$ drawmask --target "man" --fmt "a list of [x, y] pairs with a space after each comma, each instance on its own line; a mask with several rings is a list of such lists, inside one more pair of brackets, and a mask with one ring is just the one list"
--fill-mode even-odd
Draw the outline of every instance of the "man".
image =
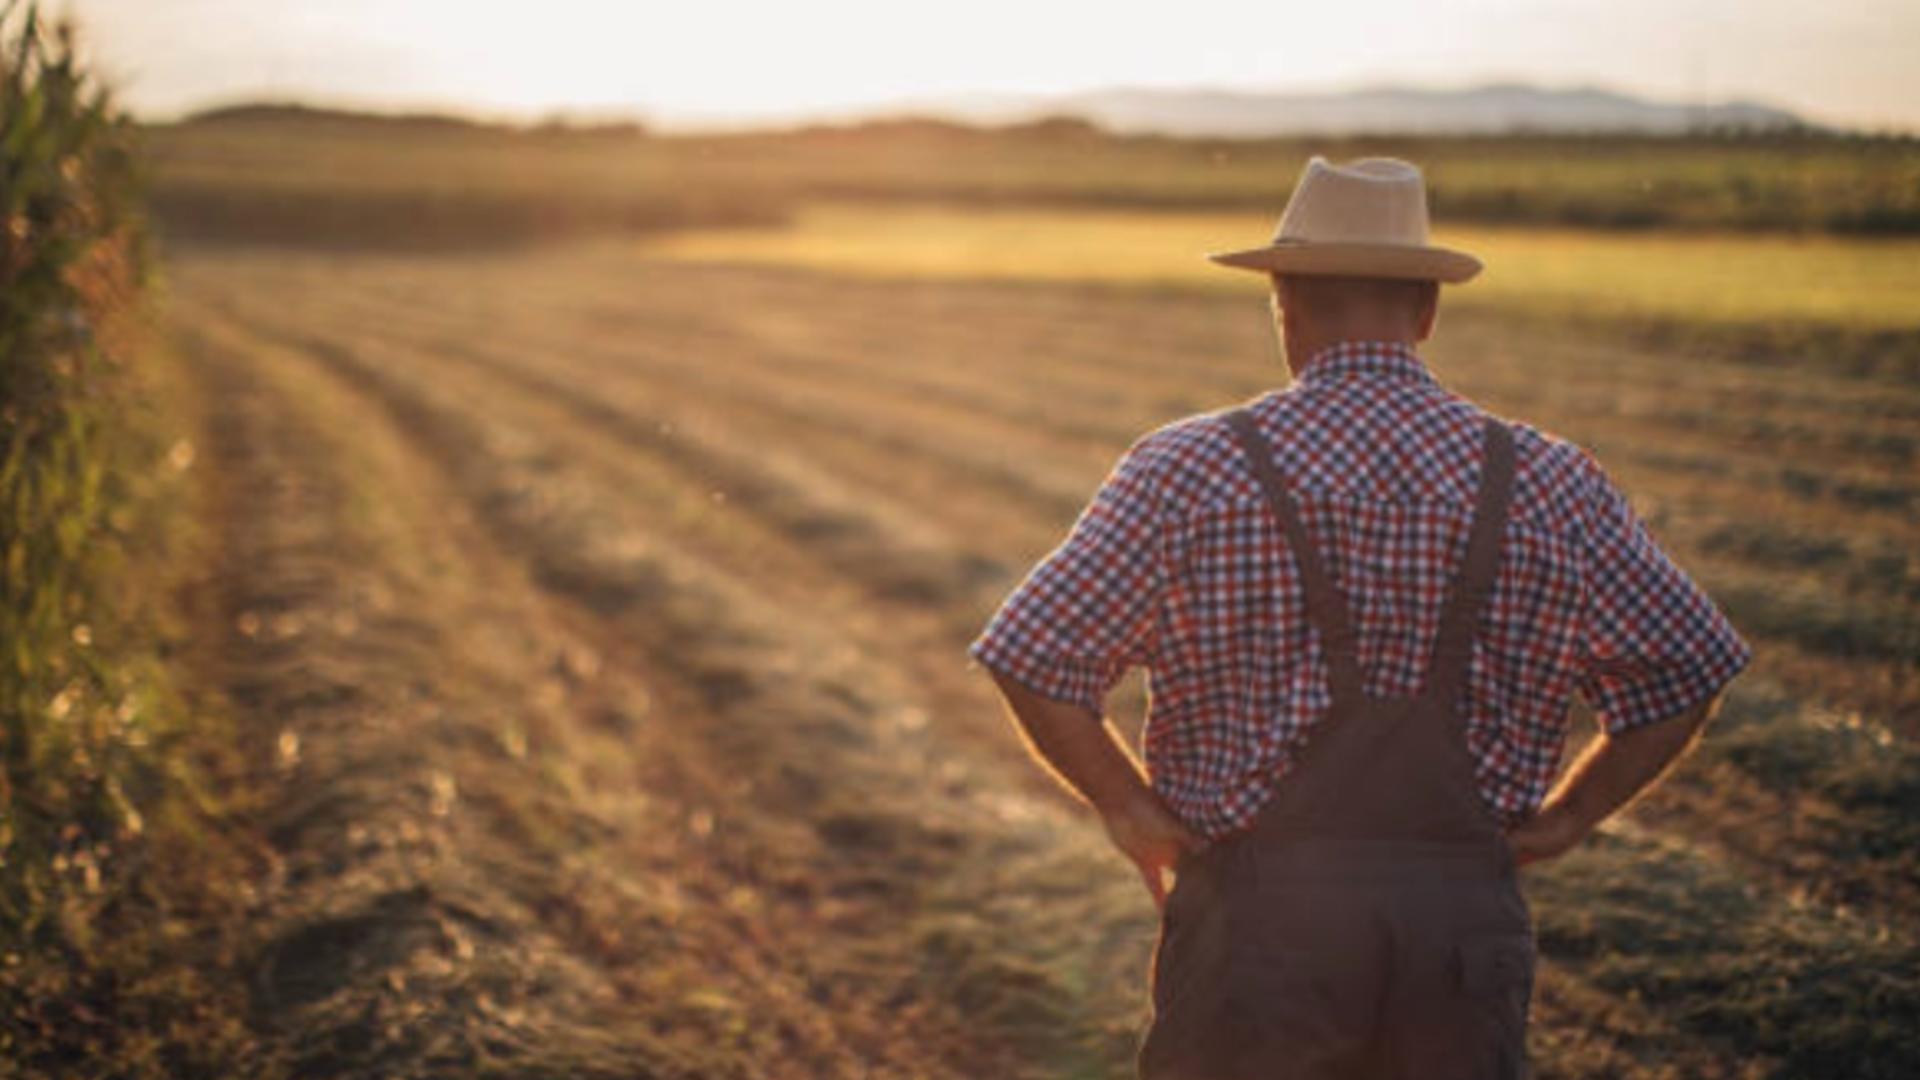
[[[1657, 546], [1618, 489], [1585, 451], [1525, 424], [1499, 421], [1441, 386], [1414, 351], [1433, 332], [1440, 284], [1470, 280], [1479, 260], [1428, 243], [1425, 189], [1417, 168], [1388, 158], [1334, 166], [1317, 157], [1304, 169], [1271, 245], [1212, 258], [1269, 275], [1292, 385], [1230, 412], [1191, 417], [1144, 436], [1120, 461], [1066, 539], [1017, 587], [974, 646], [1036, 752], [1098, 811], [1115, 846], [1134, 863], [1163, 915], [1152, 975], [1154, 1016], [1138, 1058], [1146, 1077], [1519, 1077], [1535, 956], [1530, 919], [1514, 867], [1565, 852], [1653, 781], [1692, 741], [1750, 651], [1706, 596]], [[1134, 664], [1148, 668], [1152, 695], [1142, 741], [1151, 782], [1101, 719], [1106, 692]], [[1573, 692], [1592, 705], [1602, 731], [1554, 787]]]

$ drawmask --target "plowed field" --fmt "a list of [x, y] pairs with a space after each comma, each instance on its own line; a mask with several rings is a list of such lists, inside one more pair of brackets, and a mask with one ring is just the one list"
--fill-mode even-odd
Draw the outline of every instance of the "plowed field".
[[[791, 268], [687, 265], [610, 244], [472, 259], [200, 251], [173, 260], [169, 312], [205, 421], [198, 455], [221, 510], [217, 681], [270, 779], [262, 827], [277, 861], [257, 891], [256, 996], [279, 1051], [305, 1075], [1124, 1077], [1142, 1020], [1154, 918], [1147, 897], [1090, 818], [1032, 765], [962, 650], [1001, 595], [1061, 534], [1122, 448], [1153, 425], [1254, 395], [1284, 379], [1260, 299], [1110, 286], [891, 279]], [[1901, 375], [1823, 370], [1819, 358], [1675, 355], [1476, 309], [1445, 318], [1430, 360], [1454, 389], [1594, 447], [1671, 549], [1712, 589], [1760, 651], [1716, 731], [1673, 781], [1581, 852], [1527, 875], [1546, 957], [1536, 1004], [1535, 1057], [1549, 1076], [1906, 1075], [1914, 1059], [1920, 702], [1920, 388]], [[1116, 721], [1132, 728], [1138, 692], [1116, 699]]]

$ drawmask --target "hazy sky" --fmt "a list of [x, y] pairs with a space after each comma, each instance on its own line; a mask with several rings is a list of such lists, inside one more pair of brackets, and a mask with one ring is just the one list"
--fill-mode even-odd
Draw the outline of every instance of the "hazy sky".
[[1744, 96], [1793, 108], [1815, 120], [1920, 131], [1920, 2], [1910, 0], [1396, 0], [1319, 2], [970, 0], [943, 4], [880, 0], [613, 2], [554, 0], [510, 4], [473, 0], [69, 0], [99, 58], [137, 112], [158, 117], [218, 102], [265, 97], [395, 106], [457, 107], [524, 116], [559, 109], [633, 109], [659, 117], [792, 113], [955, 93], [1065, 91], [1124, 84], [1321, 90], [1388, 81], [1451, 86], [1500, 79], [1559, 86], [1594, 83], [1688, 103]]

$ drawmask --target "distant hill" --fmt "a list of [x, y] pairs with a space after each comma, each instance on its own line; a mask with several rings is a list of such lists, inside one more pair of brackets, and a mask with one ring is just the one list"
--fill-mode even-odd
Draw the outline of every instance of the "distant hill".
[[1017, 122], [1043, 116], [1081, 117], [1115, 132], [1217, 137], [1360, 134], [1496, 135], [1518, 133], [1682, 134], [1707, 130], [1801, 130], [1814, 126], [1788, 110], [1745, 101], [1698, 105], [1653, 101], [1599, 88], [1551, 89], [1519, 84], [1494, 84], [1462, 89], [1426, 89], [1386, 86], [1341, 92], [1277, 93], [1207, 89], [1118, 88], [1051, 97], [983, 96], [913, 102], [910, 110], [986, 123]]
[[243, 102], [199, 110], [182, 119], [182, 124], [215, 127], [221, 126], [256, 125], [290, 128], [334, 128], [413, 131], [472, 131], [503, 130], [540, 133], [630, 137], [647, 134], [645, 125], [635, 118], [589, 119], [557, 115], [529, 123], [508, 123], [441, 112], [386, 112], [313, 105], [295, 102]]
[[355, 110], [288, 102], [245, 102], [200, 110], [184, 118], [184, 123], [208, 125], [235, 124], [262, 124], [308, 126], [377, 126], [395, 128], [474, 129], [485, 125], [476, 120], [444, 113], [390, 113]]
[[[768, 130], [830, 123], [872, 126], [904, 123], [1042, 127], [1084, 122], [1115, 133], [1238, 138], [1346, 135], [1683, 135], [1688, 133], [1814, 131], [1820, 128], [1787, 109], [1746, 101], [1693, 105], [1654, 101], [1600, 88], [1551, 89], [1521, 84], [1492, 84], [1460, 90], [1385, 86], [1343, 92], [1289, 93], [1203, 89], [1117, 88], [1051, 96], [989, 94], [917, 99], [826, 115], [796, 113], [711, 124], [688, 117], [662, 117], [668, 130]], [[288, 103], [244, 103], [200, 111], [185, 121], [197, 125], [266, 123], [278, 126], [445, 130], [505, 127], [522, 131], [640, 135], [650, 128], [636, 119], [554, 117], [535, 123], [505, 123], [438, 113], [379, 113]]]

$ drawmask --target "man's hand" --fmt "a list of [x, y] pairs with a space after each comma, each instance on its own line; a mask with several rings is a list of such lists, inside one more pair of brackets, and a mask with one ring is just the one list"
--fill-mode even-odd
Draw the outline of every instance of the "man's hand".
[[1566, 777], [1535, 816], [1507, 830], [1517, 866], [1560, 855], [1584, 840], [1599, 824], [1645, 790], [1690, 747], [1721, 701], [1717, 695], [1673, 717], [1615, 734], [1603, 734], [1594, 740], [1571, 766]]
[[1163, 907], [1168, 889], [1163, 876], [1185, 852], [1199, 850], [1203, 839], [1183, 825], [1153, 791], [1141, 769], [1102, 718], [1079, 707], [1045, 698], [1000, 672], [992, 672], [1010, 712], [1037, 755], [1075, 792], [1096, 808], [1115, 847], [1136, 865], [1158, 909]]
[[1205, 841], [1180, 821], [1151, 791], [1141, 791], [1111, 808], [1102, 808], [1101, 816], [1109, 837], [1116, 848], [1134, 863], [1158, 909], [1163, 910], [1168, 889], [1164, 874], [1174, 869], [1181, 855], [1200, 850]]

